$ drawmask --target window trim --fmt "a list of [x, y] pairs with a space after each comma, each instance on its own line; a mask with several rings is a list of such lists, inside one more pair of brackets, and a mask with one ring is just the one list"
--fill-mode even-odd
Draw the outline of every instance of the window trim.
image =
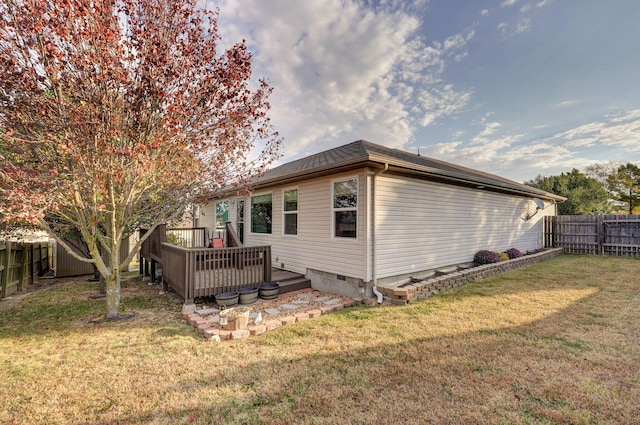
[[[249, 198], [249, 233], [253, 235], [273, 235], [273, 204], [274, 196], [273, 191], [269, 192], [265, 192], [257, 193], [252, 194]], [[259, 232], [253, 232], [253, 197], [263, 196], [265, 195], [271, 195], [271, 232], [267, 232], [263, 233]], [[245, 223], [247, 222], [246, 207], [245, 203]]]
[[[358, 220], [360, 201], [360, 179], [358, 175], [353, 175], [332, 179], [331, 182], [331, 194], [330, 203], [331, 225], [330, 232], [332, 240], [338, 240], [348, 242], [358, 242]], [[354, 179], [356, 182], [356, 207], [340, 208], [334, 208], [335, 196], [335, 183], [349, 181]], [[356, 222], [355, 237], [336, 236], [335, 229], [336, 224], [335, 213], [341, 211], [355, 211]]]
[[[282, 188], [282, 236], [287, 237], [298, 237], [299, 212], [300, 196], [300, 191], [298, 186], [294, 187]], [[286, 201], [285, 192], [296, 190], [296, 210], [288, 211], [285, 210]], [[285, 220], [287, 215], [293, 215], [296, 215], [296, 234], [290, 234], [286, 233], [286, 222]]]

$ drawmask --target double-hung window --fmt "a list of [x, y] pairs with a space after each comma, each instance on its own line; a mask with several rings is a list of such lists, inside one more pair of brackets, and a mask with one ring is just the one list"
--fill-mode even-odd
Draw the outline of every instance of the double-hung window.
[[272, 234], [272, 193], [267, 194], [257, 195], [251, 197], [251, 233]]
[[283, 191], [283, 218], [284, 222], [283, 231], [284, 235], [298, 235], [298, 189], [288, 189]]
[[229, 201], [221, 201], [215, 203], [216, 211], [216, 232], [224, 232], [226, 228], [225, 223], [228, 222], [229, 216]]
[[358, 178], [352, 178], [345, 180], [333, 181], [332, 193], [333, 237], [338, 238], [351, 238], [355, 239], [357, 236], [357, 217], [358, 195]]

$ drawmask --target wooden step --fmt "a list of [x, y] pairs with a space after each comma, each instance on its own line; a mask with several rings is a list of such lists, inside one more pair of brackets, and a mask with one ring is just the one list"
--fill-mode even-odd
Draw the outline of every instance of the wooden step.
[[275, 281], [280, 285], [280, 294], [299, 290], [304, 289], [311, 288], [311, 281], [303, 276], [298, 277], [294, 277], [285, 279], [279, 281]]

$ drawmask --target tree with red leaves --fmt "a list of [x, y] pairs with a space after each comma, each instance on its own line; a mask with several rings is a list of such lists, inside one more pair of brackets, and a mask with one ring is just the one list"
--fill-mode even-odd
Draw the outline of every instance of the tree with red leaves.
[[[217, 12], [199, 9], [194, 0], [104, 0], [93, 2], [78, 0], [0, 0], [0, 221], [5, 228], [28, 227], [44, 230], [78, 259], [94, 264], [106, 282], [107, 319], [119, 318], [120, 268], [129, 263], [142, 239], [125, 259], [119, 257], [121, 241], [131, 230], [144, 226], [150, 230], [183, 214], [185, 206], [203, 200], [225, 185], [246, 185], [278, 156], [281, 141], [267, 118], [271, 89], [264, 80], [251, 80], [251, 55], [244, 41], [220, 52]], [[63, 235], [79, 231], [91, 255], [84, 257], [69, 247]]]

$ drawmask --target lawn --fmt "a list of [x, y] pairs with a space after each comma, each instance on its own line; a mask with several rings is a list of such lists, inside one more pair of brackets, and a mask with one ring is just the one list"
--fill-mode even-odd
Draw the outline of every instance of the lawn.
[[0, 301], [0, 424], [423, 424], [428, 423], [493, 424], [624, 424], [640, 422], [640, 261], [631, 259], [567, 255], [488, 279], [405, 306], [356, 306], [247, 339], [217, 343], [206, 341], [180, 318], [181, 300], [174, 294], [159, 295], [159, 288], [134, 280], [124, 284], [123, 308], [137, 312], [133, 320], [96, 324], [90, 320], [104, 313], [104, 301], [87, 299], [96, 286], [81, 279], [34, 293], [16, 302]]

